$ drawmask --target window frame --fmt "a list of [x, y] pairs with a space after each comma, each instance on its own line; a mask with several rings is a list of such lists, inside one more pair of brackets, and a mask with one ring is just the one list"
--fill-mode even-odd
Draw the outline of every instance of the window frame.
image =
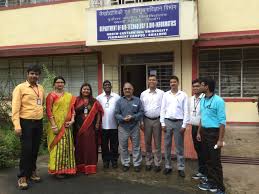
[[[259, 49], [259, 46], [248, 46], [246, 47], [228, 47], [206, 48], [202, 48], [198, 50], [197, 55], [197, 64], [198, 76], [201, 77], [200, 72], [200, 66], [201, 62], [214, 62], [218, 63], [218, 85], [217, 83], [218, 90], [218, 94], [221, 95], [222, 88], [221, 77], [221, 69], [222, 61], [226, 62], [227, 61], [239, 61], [240, 63], [240, 96], [232, 97], [226, 96], [222, 97], [226, 100], [224, 101], [238, 102], [242, 101], [243, 102], [255, 102], [259, 93], [249, 97], [244, 97], [244, 68], [245, 68], [244, 64], [247, 60], [248, 61], [254, 60], [259, 61], [259, 56], [255, 58], [245, 58], [244, 55], [244, 50], [247, 49]], [[224, 50], [237, 50], [235, 49], [240, 49], [241, 51], [241, 59], [239, 60], [235, 59], [231, 60], [225, 60], [221, 59], [221, 51]], [[203, 51], [218, 51], [218, 59], [216, 60], [200, 60], [200, 52]]]

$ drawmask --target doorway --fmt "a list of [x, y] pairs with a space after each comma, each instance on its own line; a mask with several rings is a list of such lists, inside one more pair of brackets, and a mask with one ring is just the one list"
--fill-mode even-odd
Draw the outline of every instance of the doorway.
[[134, 95], [138, 97], [140, 97], [141, 92], [145, 90], [146, 86], [146, 69], [145, 65], [124, 65], [126, 66], [121, 66], [121, 93], [123, 96], [123, 90], [122, 90], [124, 82], [130, 82], [134, 87]]
[[158, 79], [158, 83], [157, 87], [162, 90], [166, 91], [170, 89], [169, 83], [170, 79], [174, 72], [173, 70], [174, 64], [174, 56], [172, 52], [166, 53], [139, 54], [123, 55], [121, 57], [120, 79], [121, 91], [122, 96], [123, 94], [122, 87], [125, 82], [129, 82], [133, 84], [134, 88], [134, 95], [139, 97], [141, 93], [148, 88], [147, 79], [148, 75], [156, 75], [157, 79]]

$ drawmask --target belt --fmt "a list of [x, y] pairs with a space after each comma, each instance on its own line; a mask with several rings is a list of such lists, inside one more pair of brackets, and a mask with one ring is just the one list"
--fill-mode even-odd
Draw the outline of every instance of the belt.
[[34, 122], [39, 122], [43, 120], [41, 119], [26, 119], [20, 118], [21, 121], [25, 121]]
[[166, 119], [173, 122], [183, 121], [183, 119], [174, 119], [164, 118]]
[[211, 128], [201, 127], [202, 129], [209, 130], [218, 131], [219, 129], [220, 128], [216, 128], [212, 127]]
[[144, 117], [150, 120], [156, 120], [160, 118], [160, 115], [159, 117], [151, 118], [146, 116]]

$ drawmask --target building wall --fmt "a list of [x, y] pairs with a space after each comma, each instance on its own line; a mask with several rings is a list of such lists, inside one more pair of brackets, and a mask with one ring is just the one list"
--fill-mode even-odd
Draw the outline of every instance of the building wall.
[[[41, 44], [67, 42], [86, 41], [86, 45], [96, 45], [96, 30], [92, 27], [95, 23], [94, 9], [85, 9], [89, 7], [89, 1], [85, 0], [79, 1], [17, 9], [3, 10], [0, 11], [0, 20], [1, 24], [0, 31], [0, 47], [22, 45]], [[182, 89], [191, 95], [192, 65], [192, 40], [182, 40], [182, 57], [181, 54], [181, 43], [179, 39], [175, 38], [155, 38], [157, 39], [140, 40], [135, 40], [135, 44], [130, 41], [123, 41], [118, 45], [91, 47], [102, 52], [103, 73], [103, 78], [112, 80], [115, 93], [119, 91], [119, 56], [122, 54], [144, 53], [165, 52], [174, 52], [175, 60], [175, 74], [180, 78], [182, 77]], [[259, 26], [259, 14], [258, 10], [259, 4], [259, 0], [250, 0], [249, 2], [241, 0], [198, 0], [198, 13], [199, 33], [210, 33], [239, 31], [258, 30]], [[226, 102], [227, 117], [227, 121], [238, 122], [259, 122], [258, 115], [256, 111], [256, 104], [251, 102]], [[195, 6], [191, 5], [192, 1], [185, 1], [186, 9], [181, 13], [183, 18], [184, 24], [181, 31], [183, 35], [182, 39], [196, 39], [198, 34], [195, 30], [196, 21], [195, 17]], [[187, 18], [192, 18], [192, 20], [187, 20]], [[103, 43], [106, 44], [114, 44], [112, 43]]]
[[[259, 11], [258, 13], [259, 1], [257, 0], [251, 0], [247, 1], [239, 0], [198, 0], [198, 12], [199, 34], [213, 33], [216, 37], [210, 36], [216, 40], [217, 33], [224, 32], [230, 32], [227, 36], [231, 37], [231, 31], [235, 37], [235, 32], [244, 31], [259, 30]], [[227, 119], [228, 122], [239, 122], [258, 123], [259, 119], [255, 103], [246, 99], [246, 101], [242, 101], [242, 99], [229, 99], [226, 103]], [[241, 47], [244, 45], [234, 45]], [[250, 40], [252, 43], [253, 37]]]
[[247, 1], [241, 0], [198, 0], [198, 13], [199, 33], [208, 33], [223, 32], [238, 31], [255, 30], [259, 30], [259, 11], [258, 13], [259, 1], [257, 0], [251, 0]]
[[0, 11], [0, 20], [1, 24], [0, 37], [0, 47], [7, 46], [25, 45], [36, 44], [53, 43], [64, 42], [81, 41], [85, 41], [86, 28], [85, 19], [85, 8], [88, 7], [88, 1], [77, 1], [75, 2], [71, 2], [65, 3], [31, 7], [17, 9], [3, 10]]
[[246, 122], [250, 123], [259, 122], [259, 119], [256, 106], [256, 103], [250, 102], [228, 102], [226, 103], [227, 117], [227, 121], [230, 122]]

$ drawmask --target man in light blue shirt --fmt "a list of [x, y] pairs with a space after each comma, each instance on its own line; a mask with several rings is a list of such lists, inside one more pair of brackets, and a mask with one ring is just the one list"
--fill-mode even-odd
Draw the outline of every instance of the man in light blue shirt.
[[198, 185], [201, 190], [216, 192], [216, 194], [225, 194], [225, 188], [223, 182], [223, 174], [221, 160], [221, 149], [223, 145], [224, 136], [226, 123], [225, 104], [224, 100], [220, 97], [214, 93], [215, 87], [215, 81], [210, 78], [201, 79], [201, 90], [205, 95], [205, 97], [201, 99], [200, 104], [201, 117], [201, 121], [197, 136], [197, 140], [201, 141], [204, 149], [205, 161], [208, 172], [207, 176], [208, 180], [205, 182]]

